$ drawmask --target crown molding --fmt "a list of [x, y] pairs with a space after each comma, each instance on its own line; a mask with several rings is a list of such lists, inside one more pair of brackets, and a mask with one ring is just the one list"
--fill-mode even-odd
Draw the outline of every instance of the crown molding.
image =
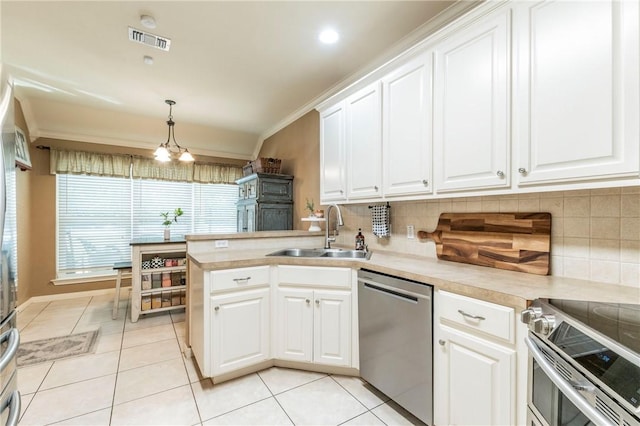
[[367, 79], [377, 72], [383, 69], [401, 58], [410, 54], [417, 49], [431, 36], [456, 19], [467, 13], [479, 5], [485, 2], [485, 0], [463, 0], [455, 3], [410, 33], [375, 59], [362, 68], [339, 82], [309, 102], [294, 111], [278, 123], [261, 134], [254, 150], [254, 158], [257, 157], [265, 140], [292, 123], [331, 98], [344, 92], [349, 88]]

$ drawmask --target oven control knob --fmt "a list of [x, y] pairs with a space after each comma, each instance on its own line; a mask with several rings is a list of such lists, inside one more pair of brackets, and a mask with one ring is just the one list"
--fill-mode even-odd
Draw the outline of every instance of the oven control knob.
[[535, 319], [530, 327], [534, 332], [542, 335], [546, 335], [550, 334], [555, 324], [555, 319], [553, 315], [544, 315], [539, 318]]
[[526, 309], [521, 312], [521, 322], [530, 325], [536, 319], [541, 317], [542, 315], [542, 309], [539, 307], [531, 307], [527, 309]]

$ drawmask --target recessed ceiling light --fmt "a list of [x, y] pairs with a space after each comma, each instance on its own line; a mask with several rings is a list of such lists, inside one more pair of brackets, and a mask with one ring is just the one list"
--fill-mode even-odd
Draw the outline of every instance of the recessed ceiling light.
[[147, 65], [151, 65], [155, 62], [154, 61], [153, 57], [146, 55], [143, 58], [143, 62]]
[[141, 14], [140, 19], [141, 24], [147, 28], [152, 29], [156, 28], [156, 22], [153, 16], [147, 15], [142, 15]]
[[322, 31], [321, 31], [318, 38], [322, 43], [327, 44], [332, 44], [336, 43], [339, 39], [340, 37], [338, 33], [338, 32], [333, 29], [326, 29]]

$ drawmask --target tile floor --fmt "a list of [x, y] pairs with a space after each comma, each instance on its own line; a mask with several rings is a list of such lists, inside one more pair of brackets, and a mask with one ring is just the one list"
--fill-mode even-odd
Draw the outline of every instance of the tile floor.
[[67, 359], [18, 368], [18, 386], [22, 396], [22, 411], [20, 425], [66, 424], [71, 425], [270, 425], [310, 424], [391, 425], [422, 424], [420, 421], [358, 378], [301, 371], [274, 367], [224, 383], [216, 385], [201, 377], [192, 358], [184, 358], [181, 348], [184, 344], [185, 326], [183, 311], [142, 316], [137, 323], [132, 323], [127, 315], [126, 291], [123, 296], [117, 321], [111, 319], [112, 295], [78, 297], [30, 304], [17, 314], [22, 342], [101, 328], [101, 333], [94, 353]]

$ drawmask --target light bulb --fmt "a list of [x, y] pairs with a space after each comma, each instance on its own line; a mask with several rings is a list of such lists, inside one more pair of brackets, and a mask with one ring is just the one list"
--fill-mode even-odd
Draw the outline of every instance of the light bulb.
[[186, 148], [185, 151], [180, 155], [179, 159], [180, 161], [191, 162], [195, 161], [194, 157], [191, 154]]

